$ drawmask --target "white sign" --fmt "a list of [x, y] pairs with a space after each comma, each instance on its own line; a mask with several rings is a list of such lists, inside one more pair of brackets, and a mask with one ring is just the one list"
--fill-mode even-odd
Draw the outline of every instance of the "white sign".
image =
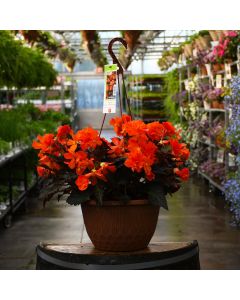
[[103, 109], [103, 113], [116, 113], [116, 101], [117, 81], [117, 73], [118, 67], [115, 63], [111, 65], [105, 65], [104, 68], [104, 83], [105, 81], [104, 88], [104, 94]]
[[223, 163], [224, 161], [224, 150], [220, 149], [219, 151], [218, 149], [217, 156], [217, 162], [219, 163]]
[[222, 76], [223, 75], [220, 74], [216, 75], [216, 88], [222, 88]]
[[231, 68], [230, 64], [225, 63], [225, 69], [226, 79], [231, 79], [232, 77], [231, 72]]

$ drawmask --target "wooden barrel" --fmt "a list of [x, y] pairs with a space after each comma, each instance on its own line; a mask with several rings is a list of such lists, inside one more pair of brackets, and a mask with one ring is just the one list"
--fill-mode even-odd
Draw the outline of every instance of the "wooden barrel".
[[146, 270], [195, 270], [200, 269], [199, 252], [198, 242], [196, 241], [190, 242], [152, 243], [144, 250], [129, 252], [105, 252], [96, 250], [91, 243], [81, 244], [57, 244], [41, 243], [36, 247], [37, 255], [37, 260], [36, 269], [39, 270], [95, 270]]

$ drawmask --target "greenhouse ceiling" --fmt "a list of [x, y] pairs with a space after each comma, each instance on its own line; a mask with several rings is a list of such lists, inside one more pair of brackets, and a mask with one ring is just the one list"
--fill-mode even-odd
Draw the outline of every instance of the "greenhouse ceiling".
[[129, 66], [133, 60], [154, 60], [159, 59], [164, 51], [176, 47], [187, 39], [196, 32], [192, 30], [149, 30], [141, 31], [133, 30], [131, 31], [50, 31], [51, 35], [64, 46], [66, 46], [76, 54], [76, 58], [80, 62], [90, 58], [99, 66], [103, 66], [106, 62], [110, 62], [112, 61], [107, 50], [108, 45], [111, 39], [115, 37], [124, 37], [127, 41], [129, 46], [128, 51], [124, 51], [123, 47], [117, 43], [113, 44], [113, 49], [119, 59], [125, 68]]

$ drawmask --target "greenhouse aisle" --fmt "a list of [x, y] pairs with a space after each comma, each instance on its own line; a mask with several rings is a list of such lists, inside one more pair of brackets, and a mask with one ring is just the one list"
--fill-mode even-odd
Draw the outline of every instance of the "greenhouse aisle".
[[[169, 212], [161, 210], [157, 229], [152, 241], [189, 241], [195, 239], [199, 241], [200, 249], [201, 269], [240, 269], [240, 249], [235, 245], [239, 245], [240, 239], [239, 230], [229, 225], [230, 215], [224, 207], [223, 199], [213, 193], [209, 193], [207, 185], [200, 178], [192, 178], [182, 189], [171, 198], [169, 196]], [[15, 217], [11, 229], [0, 229], [0, 269], [35, 269], [35, 246], [41, 241], [56, 241], [64, 243], [77, 243], [81, 241], [86, 242], [88, 238], [83, 225], [80, 207], [71, 207], [64, 202], [52, 202], [48, 203], [45, 209], [36, 197], [32, 197], [28, 202], [28, 212]]]

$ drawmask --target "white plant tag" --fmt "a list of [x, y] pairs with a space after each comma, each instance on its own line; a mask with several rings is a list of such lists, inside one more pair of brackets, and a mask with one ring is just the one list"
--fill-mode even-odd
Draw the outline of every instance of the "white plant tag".
[[224, 161], [224, 150], [220, 149], [219, 151], [218, 149], [217, 156], [217, 162], [219, 163], [223, 163]]
[[186, 80], [184, 80], [185, 89], [188, 91], [189, 91], [189, 82], [187, 78]]
[[216, 88], [222, 88], [222, 76], [223, 75], [220, 74], [216, 75]]
[[207, 70], [207, 74], [210, 78], [212, 76], [211, 67], [211, 65], [209, 64], [205, 64], [206, 70]]
[[118, 68], [117, 64], [113, 64], [109, 65], [105, 65], [104, 68], [104, 94], [103, 109], [103, 113], [116, 113], [116, 101], [117, 81], [117, 72]]
[[226, 79], [231, 79], [232, 77], [231, 72], [231, 68], [230, 64], [225, 63], [225, 69]]

